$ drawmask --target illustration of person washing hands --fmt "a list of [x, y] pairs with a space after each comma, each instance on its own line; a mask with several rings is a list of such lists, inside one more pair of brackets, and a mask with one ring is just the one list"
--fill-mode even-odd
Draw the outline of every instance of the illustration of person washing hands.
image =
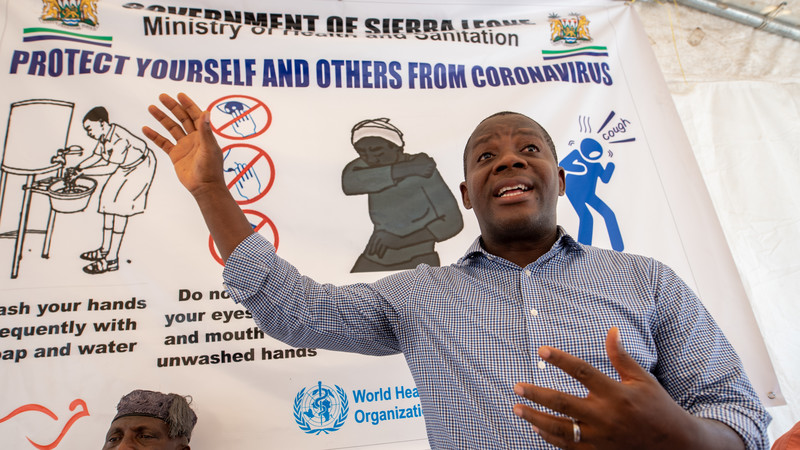
[[83, 118], [83, 127], [89, 136], [98, 141], [93, 153], [74, 167], [66, 170], [76, 176], [109, 176], [100, 194], [98, 210], [103, 216], [102, 242], [99, 248], [80, 253], [80, 258], [91, 262], [82, 269], [89, 274], [98, 274], [119, 270], [119, 251], [129, 217], [142, 213], [146, 209], [147, 195], [153, 180], [156, 168], [156, 157], [143, 140], [134, 135], [118, 124], [110, 123], [107, 110], [100, 105], [91, 109]]

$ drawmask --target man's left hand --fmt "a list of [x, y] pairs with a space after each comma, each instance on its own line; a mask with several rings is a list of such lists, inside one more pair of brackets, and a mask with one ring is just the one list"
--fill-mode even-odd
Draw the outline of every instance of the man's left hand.
[[696, 440], [703, 427], [699, 422], [707, 420], [692, 416], [678, 405], [668, 394], [655, 378], [642, 368], [623, 348], [618, 328], [609, 329], [605, 343], [607, 355], [620, 377], [620, 382], [612, 379], [583, 360], [555, 348], [543, 346], [539, 348], [539, 354], [546, 362], [559, 368], [584, 385], [590, 391], [586, 397], [581, 398], [555, 390], [519, 382], [515, 387], [515, 393], [565, 416], [549, 414], [521, 404], [514, 405], [514, 413], [531, 423], [537, 433], [549, 443], [566, 449], [595, 448], [602, 449], [607, 448], [688, 449], [704, 445]]

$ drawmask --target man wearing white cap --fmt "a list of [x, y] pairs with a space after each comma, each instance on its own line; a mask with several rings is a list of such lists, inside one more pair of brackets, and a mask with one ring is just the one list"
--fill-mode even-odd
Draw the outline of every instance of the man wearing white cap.
[[364, 251], [359, 257], [351, 271], [356, 272], [400, 270], [413, 268], [422, 263], [434, 266], [439, 266], [439, 258], [433, 245], [456, 235], [463, 228], [463, 221], [456, 201], [436, 168], [434, 160], [424, 153], [414, 154], [404, 153], [403, 133], [385, 118], [360, 121], [351, 130], [351, 142], [360, 156], [345, 166], [342, 175], [342, 189], [346, 195], [368, 194], [369, 214], [374, 226], [373, 232]]

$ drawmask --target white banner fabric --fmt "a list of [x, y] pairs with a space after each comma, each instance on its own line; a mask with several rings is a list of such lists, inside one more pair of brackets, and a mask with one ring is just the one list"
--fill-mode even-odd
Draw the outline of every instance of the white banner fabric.
[[[463, 180], [462, 153], [467, 136], [482, 118], [501, 110], [519, 111], [536, 119], [552, 134], [561, 162], [592, 201], [574, 207], [565, 196], [559, 204], [559, 223], [581, 242], [654, 257], [670, 265], [700, 295], [742, 357], [756, 389], [768, 406], [782, 403], [782, 397], [735, 268], [680, 122], [634, 10], [617, 2], [545, 3], [528, 5], [420, 4], [311, 1], [284, 2], [173, 0], [167, 4], [114, 1], [5, 1], [0, 59], [5, 68], [0, 103], [4, 137], [0, 207], [0, 397], [0, 448], [99, 448], [120, 397], [136, 387], [192, 395], [199, 420], [191, 445], [197, 449], [428, 447], [419, 400], [402, 356], [376, 358], [307, 348], [293, 349], [259, 332], [247, 312], [230, 301], [221, 280], [222, 264], [195, 204], [176, 179], [167, 156], [144, 141], [141, 126], [159, 127], [145, 110], [162, 93], [186, 92], [211, 112], [211, 121], [223, 150], [230, 189], [256, 230], [276, 244], [278, 254], [318, 281], [340, 284], [376, 280], [408, 258], [437, 256], [443, 265], [455, 262], [479, 233], [475, 219], [461, 204], [458, 183]], [[365, 192], [370, 181], [353, 176], [351, 168], [370, 164], [370, 156], [351, 145], [351, 129], [368, 118], [389, 140], [401, 137], [406, 155], [427, 154], [437, 165], [429, 189], [433, 209], [461, 218], [438, 229], [435, 248], [409, 248], [379, 256], [363, 251], [374, 229], [384, 227], [401, 234], [416, 231], [411, 217], [419, 207], [388, 188], [381, 199]], [[113, 148], [126, 148], [111, 174], [97, 166], [90, 181], [67, 187], [66, 169]], [[104, 239], [119, 247], [118, 266], [107, 267], [94, 261]], [[325, 397], [336, 406], [337, 415], [326, 422], [313, 415], [313, 403]], [[111, 192], [130, 197], [130, 205], [104, 199]]]

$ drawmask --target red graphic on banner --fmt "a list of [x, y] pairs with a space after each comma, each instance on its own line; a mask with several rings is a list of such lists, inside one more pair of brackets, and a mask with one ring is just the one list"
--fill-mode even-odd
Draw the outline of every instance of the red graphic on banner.
[[[253, 210], [242, 210], [255, 232], [260, 232], [272, 243], [277, 251], [279, 244], [279, 237], [277, 228], [271, 220], [264, 214]], [[212, 237], [209, 235], [209, 249], [213, 257], [219, 264], [224, 266], [224, 262], [220, 256]], [[271, 237], [268, 232], [272, 233]], [[265, 225], [269, 226], [265, 229]]]
[[[74, 413], [65, 424], [57, 438], [52, 442], [48, 444], [39, 444], [30, 439], [30, 437], [26, 437], [32, 446], [41, 450], [50, 450], [55, 449], [75, 422], [82, 417], [89, 416], [88, 408], [84, 400], [80, 399], [74, 399], [69, 406], [69, 411], [74, 411], [77, 407], [81, 407], [80, 411]], [[0, 423], [4, 422], [22, 413], [31, 411], [38, 412], [45, 414], [54, 420], [58, 420], [57, 415], [47, 408], [38, 404], [28, 404], [19, 407], [4, 417], [0, 419]]]
[[271, 112], [265, 103], [253, 97], [242, 95], [229, 95], [221, 98], [213, 102], [208, 108], [211, 114], [211, 127], [214, 132], [222, 137], [233, 140], [240, 140], [253, 138], [262, 134], [270, 127], [272, 118]]
[[[272, 160], [266, 152], [260, 148], [249, 144], [240, 143], [228, 146], [222, 149], [224, 161], [224, 171], [226, 175], [227, 186], [237, 203], [241, 205], [252, 203], [263, 197], [272, 187], [275, 177], [275, 168]], [[228, 174], [234, 174], [230, 178]]]

